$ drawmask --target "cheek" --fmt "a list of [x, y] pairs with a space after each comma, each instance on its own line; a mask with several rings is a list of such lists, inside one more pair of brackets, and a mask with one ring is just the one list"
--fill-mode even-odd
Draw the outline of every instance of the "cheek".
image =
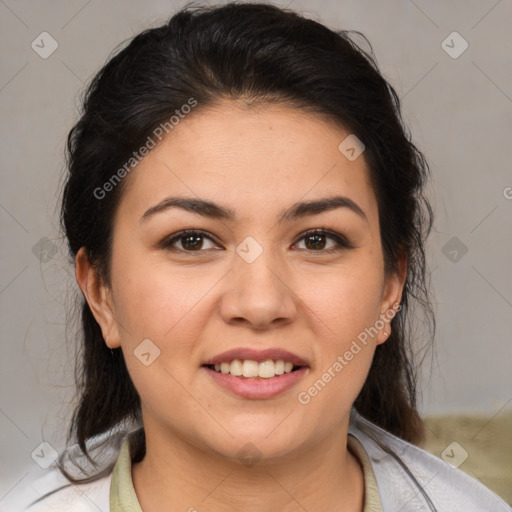
[[324, 272], [316, 272], [314, 276], [309, 275], [306, 280], [302, 279], [298, 295], [325, 326], [322, 331], [326, 339], [332, 342], [336, 348], [341, 348], [344, 343], [357, 336], [361, 332], [375, 324], [380, 312], [380, 301], [382, 290], [382, 278], [372, 265], [348, 265]]
[[162, 343], [169, 338], [174, 339], [178, 336], [187, 340], [186, 332], [190, 329], [200, 330], [204, 313], [200, 306], [218, 279], [206, 273], [201, 274], [197, 267], [172, 268], [170, 265], [141, 258], [135, 261], [125, 258], [118, 261], [117, 276], [117, 285], [115, 289], [116, 307], [119, 322], [126, 327], [128, 338], [152, 337]]
[[[370, 266], [349, 265], [321, 275], [318, 272], [314, 279], [308, 279], [308, 283], [303, 282], [301, 297], [314, 314], [310, 318], [316, 318], [317, 347], [318, 351], [316, 359], [318, 363], [313, 369], [306, 385], [300, 390], [305, 393], [299, 403], [308, 403], [319, 410], [336, 408], [335, 416], [343, 413], [344, 406], [354, 401], [363, 385], [370, 367], [375, 348], [374, 338], [379, 330], [374, 328], [380, 313], [381, 280], [376, 270]], [[314, 281], [316, 286], [311, 286]]]
[[[169, 265], [155, 263], [141, 258], [136, 261], [124, 258], [118, 260], [117, 277], [115, 292], [116, 315], [120, 329], [123, 353], [129, 374], [145, 406], [157, 416], [162, 403], [175, 407], [183, 408], [190, 400], [190, 396], [184, 389], [190, 385], [190, 368], [193, 363], [194, 350], [210, 316], [208, 294], [218, 280], [218, 277], [198, 273], [197, 269], [190, 268], [171, 269]], [[149, 338], [156, 348], [151, 343], [146, 351], [153, 360], [153, 351], [159, 355], [147, 366], [139, 359], [141, 343]], [[190, 403], [187, 407], [194, 409], [194, 403]], [[200, 417], [202, 412], [198, 409], [195, 413]], [[172, 422], [178, 421], [174, 419], [167, 419]]]
[[318, 312], [317, 363], [312, 369], [311, 374], [299, 391], [297, 399], [311, 418], [328, 418], [319, 429], [318, 434], [328, 431], [332, 426], [341, 422], [356, 399], [365, 382], [371, 364], [375, 349], [374, 337], [376, 332], [371, 330], [378, 317], [378, 291], [371, 281], [354, 283], [342, 279], [330, 281], [329, 292], [320, 296], [316, 295], [310, 298], [308, 305], [311, 309]]

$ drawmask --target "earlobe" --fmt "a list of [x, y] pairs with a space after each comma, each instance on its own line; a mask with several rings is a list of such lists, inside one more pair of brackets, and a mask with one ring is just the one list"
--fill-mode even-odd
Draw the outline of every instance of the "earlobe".
[[90, 263], [85, 247], [81, 247], [75, 258], [75, 274], [77, 282], [93, 314], [101, 329], [107, 344], [110, 348], [117, 348], [120, 346], [116, 320], [113, 313], [111, 295], [110, 289], [104, 284], [96, 269]]

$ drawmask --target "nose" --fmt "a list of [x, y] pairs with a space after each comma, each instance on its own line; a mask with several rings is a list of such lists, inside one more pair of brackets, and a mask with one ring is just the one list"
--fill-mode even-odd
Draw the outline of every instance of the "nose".
[[249, 263], [236, 254], [234, 260], [234, 267], [227, 282], [229, 283], [223, 294], [220, 307], [221, 314], [225, 322], [233, 325], [237, 324], [246, 326], [256, 330], [263, 330], [273, 327], [285, 325], [294, 321], [297, 316], [297, 298], [293, 291], [293, 284], [289, 275], [269, 251], [265, 251], [254, 261]]

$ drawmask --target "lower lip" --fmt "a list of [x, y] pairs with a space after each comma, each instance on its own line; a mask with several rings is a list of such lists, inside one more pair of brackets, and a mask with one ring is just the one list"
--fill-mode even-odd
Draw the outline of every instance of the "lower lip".
[[239, 377], [228, 374], [221, 373], [206, 367], [202, 367], [207, 373], [218, 385], [239, 396], [255, 399], [262, 399], [271, 398], [280, 394], [294, 386], [307, 373], [308, 367], [302, 367], [295, 371], [270, 378], [251, 378]]

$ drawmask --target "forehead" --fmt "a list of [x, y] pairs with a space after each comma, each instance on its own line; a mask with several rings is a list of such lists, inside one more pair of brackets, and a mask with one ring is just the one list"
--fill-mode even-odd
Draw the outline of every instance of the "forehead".
[[128, 182], [120, 207], [142, 215], [146, 209], [169, 195], [179, 195], [207, 199], [228, 205], [236, 211], [238, 216], [247, 218], [267, 214], [276, 216], [285, 207], [297, 202], [340, 194], [350, 197], [364, 210], [370, 221], [376, 220], [377, 206], [363, 154], [354, 160], [349, 160], [338, 147], [351, 134], [340, 126], [316, 114], [305, 113], [293, 108], [280, 105], [249, 107], [230, 101], [226, 101], [215, 106], [198, 110], [181, 120], [137, 166], [127, 178]]

